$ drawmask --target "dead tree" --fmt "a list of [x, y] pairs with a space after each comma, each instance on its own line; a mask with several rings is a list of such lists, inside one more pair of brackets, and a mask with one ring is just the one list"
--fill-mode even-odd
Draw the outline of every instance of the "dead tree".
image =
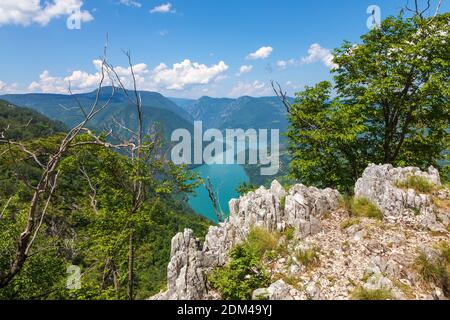
[[214, 211], [216, 215], [218, 222], [223, 222], [225, 219], [225, 215], [219, 206], [216, 194], [214, 191], [213, 186], [209, 177], [208, 176], [207, 180], [204, 185], [208, 193], [208, 195], [212, 203]]
[[[426, 19], [425, 14], [426, 12], [430, 10], [431, 6], [431, 0], [427, 0], [426, 3], [425, 8], [422, 9], [420, 5], [418, 0], [414, 0], [414, 6], [411, 8], [409, 4], [409, 0], [408, 0], [405, 6], [405, 9], [409, 12], [410, 12], [415, 16], [421, 19], [422, 20]], [[442, 4], [442, 0], [439, 0], [435, 10], [434, 13], [434, 17], [438, 15], [440, 8]]]
[[111, 94], [106, 101], [102, 102], [100, 98], [102, 87], [110, 74], [109, 65], [106, 58], [106, 45], [100, 73], [100, 78], [95, 99], [91, 106], [87, 108], [83, 107], [77, 100], [79, 110], [83, 116], [83, 120], [65, 135], [53, 154], [49, 155], [47, 163], [43, 163], [39, 158], [38, 154], [27, 148], [26, 144], [8, 139], [7, 135], [3, 134], [0, 140], [0, 144], [5, 145], [13, 161], [16, 162], [14, 150], [18, 150], [26, 154], [42, 171], [37, 183], [33, 185], [25, 178], [18, 174], [23, 183], [28, 186], [32, 192], [32, 194], [27, 215], [27, 222], [25, 227], [18, 238], [14, 256], [11, 262], [10, 267], [6, 270], [0, 270], [0, 288], [7, 286], [12, 280], [22, 269], [29, 255], [48, 209], [49, 203], [57, 185], [58, 171], [58, 166], [67, 154], [69, 149], [81, 144], [98, 144], [100, 140], [97, 136], [93, 141], [79, 143], [75, 140], [80, 134], [84, 132], [87, 124], [100, 112], [108, 106], [115, 92], [114, 85]]
[[[118, 87], [134, 107], [137, 117], [136, 129], [128, 128], [114, 119], [112, 121], [131, 136], [127, 139], [115, 136], [115, 138], [121, 140], [121, 150], [125, 151], [130, 157], [132, 166], [136, 171], [135, 176], [133, 177], [131, 190], [132, 198], [132, 202], [128, 212], [128, 215], [131, 221], [133, 216], [140, 210], [147, 198], [147, 193], [145, 185], [143, 181], [145, 177], [144, 166], [147, 162], [150, 156], [150, 152], [146, 152], [155, 145], [155, 141], [146, 142], [144, 138], [144, 128], [142, 106], [142, 100], [137, 87], [137, 83], [131, 56], [129, 51], [124, 53], [128, 60], [133, 89], [130, 92], [124, 85], [121, 78], [116, 72], [113, 66], [109, 65], [113, 78]], [[134, 299], [135, 265], [135, 226], [130, 222], [128, 226], [129, 230], [128, 247], [127, 293], [127, 297], [130, 301]]]

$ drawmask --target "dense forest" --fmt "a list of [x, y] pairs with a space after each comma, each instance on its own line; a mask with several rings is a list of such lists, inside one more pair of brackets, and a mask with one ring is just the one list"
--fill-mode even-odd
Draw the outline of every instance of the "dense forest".
[[[134, 299], [144, 299], [157, 292], [165, 286], [166, 268], [170, 253], [170, 242], [173, 235], [187, 227], [192, 228], [200, 237], [206, 232], [209, 222], [194, 213], [184, 201], [182, 193], [172, 193], [172, 187], [185, 181], [168, 180], [177, 178], [173, 172], [169, 174], [162, 169], [163, 163], [159, 163], [158, 178], [144, 181], [149, 195], [138, 213], [130, 219], [127, 211], [129, 188], [133, 175], [129, 156], [98, 146], [81, 144], [66, 153], [58, 168], [59, 176], [57, 188], [46, 191], [53, 195], [40, 204], [46, 214], [39, 217], [39, 232], [34, 234], [34, 246], [27, 254], [26, 262], [20, 272], [8, 283], [0, 288], [0, 299], [118, 299], [127, 297], [128, 245], [128, 235], [132, 224], [135, 234]], [[38, 183], [42, 169], [37, 163], [48, 161], [48, 155], [55, 152], [68, 130], [64, 125], [49, 119], [30, 109], [18, 107], [0, 100], [0, 124], [3, 140], [12, 142], [2, 144], [0, 148], [0, 213], [0, 274], [9, 269], [16, 253], [16, 242], [27, 223], [27, 215], [34, 185]], [[80, 267], [82, 279], [82, 289], [72, 290], [67, 288], [68, 271], [72, 265]], [[30, 160], [31, 152], [38, 157], [39, 161]]]

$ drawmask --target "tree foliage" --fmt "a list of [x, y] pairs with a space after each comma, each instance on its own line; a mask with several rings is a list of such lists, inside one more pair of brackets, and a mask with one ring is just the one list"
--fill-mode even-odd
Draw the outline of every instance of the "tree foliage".
[[[57, 168], [59, 173], [58, 184], [50, 200], [47, 211], [33, 245], [21, 270], [6, 286], [0, 289], [0, 299], [123, 299], [127, 297], [128, 237], [132, 231], [135, 236], [135, 253], [134, 298], [145, 299], [162, 289], [166, 281], [166, 268], [170, 255], [170, 244], [172, 236], [187, 227], [192, 228], [198, 237], [204, 235], [209, 224], [206, 220], [194, 214], [183, 200], [183, 194], [190, 192], [198, 183], [196, 177], [182, 167], [175, 166], [155, 152], [150, 155], [152, 161], [131, 161], [130, 157], [96, 144], [81, 144], [92, 139], [87, 135], [81, 135], [73, 142], [79, 145], [67, 151]], [[34, 184], [41, 175], [42, 169], [22, 147], [36, 155], [43, 165], [59, 146], [64, 134], [47, 135], [52, 132], [45, 128], [29, 140], [23, 140], [20, 145], [0, 144], [0, 271], [8, 270], [16, 255], [17, 240], [27, 223], [29, 203], [34, 191], [26, 184]], [[137, 178], [136, 173], [138, 165], [141, 179], [148, 196], [141, 207], [132, 215], [128, 215], [133, 196], [131, 186]], [[81, 267], [81, 290], [67, 289], [66, 285], [67, 275], [66, 270], [71, 264]], [[12, 108], [7, 119], [0, 117], [6, 123], [11, 123], [10, 118], [18, 119], [11, 128], [29, 123], [29, 117], [16, 117]], [[27, 128], [33, 131], [34, 123], [30, 122]], [[45, 201], [40, 201], [39, 207], [45, 206]], [[42, 198], [47, 199], [47, 192]]]
[[288, 132], [292, 157], [291, 174], [305, 183], [325, 187], [337, 187], [342, 190], [349, 190], [366, 166], [371, 163], [388, 163], [401, 166], [411, 165], [425, 169], [431, 165], [440, 168], [445, 166], [448, 155], [449, 140], [448, 133], [450, 113], [449, 93], [450, 83], [450, 47], [449, 42], [450, 14], [446, 13], [428, 18], [416, 16], [409, 18], [401, 16], [387, 18], [377, 27], [361, 37], [361, 43], [355, 45], [345, 41], [342, 46], [334, 51], [333, 83], [325, 81], [296, 94], [296, 101], [290, 106], [289, 115], [291, 125]]

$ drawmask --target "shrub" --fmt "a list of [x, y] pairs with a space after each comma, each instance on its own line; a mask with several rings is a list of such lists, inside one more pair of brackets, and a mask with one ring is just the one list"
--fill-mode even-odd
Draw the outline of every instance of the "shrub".
[[390, 300], [394, 299], [393, 294], [388, 290], [383, 289], [373, 290], [366, 289], [362, 287], [358, 287], [351, 295], [352, 299], [357, 300]]
[[262, 228], [253, 228], [250, 232], [247, 238], [246, 242], [246, 246], [250, 247], [258, 256], [262, 259], [265, 253], [277, 250], [280, 236], [274, 232], [270, 232]]
[[365, 217], [377, 219], [382, 219], [383, 215], [380, 209], [366, 198], [362, 197], [358, 197], [360, 198], [355, 198], [351, 199], [349, 203], [350, 211], [351, 212], [353, 216], [360, 217]]
[[252, 294], [255, 289], [263, 287], [267, 287], [270, 283], [270, 277], [262, 262], [265, 255], [273, 252], [277, 249], [279, 237], [276, 233], [272, 233], [260, 228], [252, 229], [244, 243], [233, 248], [230, 254], [230, 261], [225, 267], [215, 269], [208, 279], [214, 289], [218, 290], [222, 294], [222, 298], [228, 300], [246, 300], [251, 299]]
[[283, 196], [280, 200], [280, 209], [283, 210], [285, 209], [286, 197], [287, 196]]
[[404, 189], [413, 189], [418, 192], [423, 193], [429, 193], [433, 192], [436, 188], [436, 185], [430, 182], [426, 179], [420, 176], [409, 176], [403, 181], [397, 181], [395, 184], [396, 187]]
[[296, 254], [296, 258], [298, 262], [299, 262], [307, 268], [310, 268], [318, 265], [319, 263], [319, 255], [318, 257], [319, 248], [317, 247], [313, 247], [309, 249], [302, 249], [297, 251]]
[[293, 240], [295, 236], [295, 228], [291, 227], [287, 228], [283, 233], [283, 234], [286, 238], [286, 242], [287, 240], [288, 242]]
[[239, 196], [243, 196], [258, 189], [258, 187], [250, 183], [244, 182], [242, 182], [238, 187], [236, 190], [239, 195]]
[[236, 246], [230, 253], [230, 260], [229, 264], [222, 268], [215, 269], [209, 278], [209, 280], [213, 288], [217, 290], [222, 294], [222, 298], [228, 300], [246, 300], [251, 299], [252, 293], [255, 289], [268, 286], [269, 284], [269, 276], [261, 262], [261, 260], [257, 253], [250, 247], [245, 244]]
[[434, 284], [442, 288], [445, 296], [448, 297], [450, 296], [450, 244], [442, 242], [436, 245], [436, 247], [438, 254], [434, 257], [430, 257], [422, 251], [419, 254], [415, 261], [415, 266], [417, 270], [426, 282]]

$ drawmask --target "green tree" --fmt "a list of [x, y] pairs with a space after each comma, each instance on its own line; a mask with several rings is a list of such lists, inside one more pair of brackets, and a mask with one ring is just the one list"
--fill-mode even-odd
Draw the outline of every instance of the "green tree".
[[418, 15], [408, 18], [401, 16], [387, 18], [377, 27], [361, 37], [362, 42], [354, 45], [347, 42], [334, 51], [334, 83], [322, 82], [296, 94], [296, 101], [291, 106], [281, 90], [275, 90], [287, 106], [291, 125], [287, 133], [292, 157], [291, 174], [305, 183], [325, 187], [334, 187], [348, 191], [369, 163], [388, 163], [401, 166], [412, 165], [425, 169], [431, 165], [441, 168], [448, 158], [449, 139], [448, 134], [450, 111], [449, 97], [450, 89], [450, 47], [449, 42], [450, 14], [446, 13], [427, 18]]

